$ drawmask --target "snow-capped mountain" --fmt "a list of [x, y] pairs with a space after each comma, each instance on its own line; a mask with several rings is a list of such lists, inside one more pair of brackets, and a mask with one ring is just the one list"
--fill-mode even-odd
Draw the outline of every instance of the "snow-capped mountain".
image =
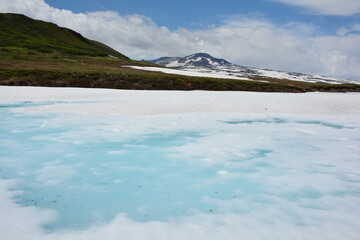
[[247, 67], [233, 64], [223, 59], [215, 58], [210, 55], [206, 53], [198, 53], [183, 57], [163, 57], [153, 60], [148, 61], [154, 63], [164, 66], [183, 70], [199, 72], [206, 73], [218, 73], [231, 76], [242, 76], [253, 77], [268, 78], [292, 80], [296, 81], [317, 82], [327, 83], [334, 84], [351, 83], [360, 84], [360, 82], [356, 81], [334, 78], [317, 75], [306, 74], [293, 72], [286, 72], [266, 69], [262, 69], [253, 67]]
[[231, 63], [226, 61], [227, 60], [215, 58], [210, 55], [206, 53], [197, 53], [184, 57], [162, 57], [158, 59], [148, 61], [154, 63], [168, 67], [177, 68], [210, 68], [224, 66], [228, 66], [232, 65]]

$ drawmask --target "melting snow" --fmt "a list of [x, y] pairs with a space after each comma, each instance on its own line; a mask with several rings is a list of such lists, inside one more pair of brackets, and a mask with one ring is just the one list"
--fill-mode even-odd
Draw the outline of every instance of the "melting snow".
[[123, 90], [59, 88], [0, 87], [0, 156], [0, 239], [8, 240], [44, 240], [67, 239], [77, 240], [108, 239], [207, 239], [212, 240], [235, 239], [270, 240], [276, 239], [345, 240], [359, 240], [360, 162], [360, 93], [309, 93], [303, 94], [236, 92], [127, 91]]
[[[166, 68], [150, 67], [129, 66], [126, 67], [128, 67], [141, 70], [150, 71], [161, 72], [171, 74], [182, 75], [186, 76], [203, 77], [212, 78], [231, 79], [244, 80], [253, 81], [247, 78], [232, 76], [227, 75], [229, 74], [210, 73], [206, 73], [191, 71], [179, 70]], [[172, 67], [175, 67], [176, 65], [177, 64], [173, 64]]]

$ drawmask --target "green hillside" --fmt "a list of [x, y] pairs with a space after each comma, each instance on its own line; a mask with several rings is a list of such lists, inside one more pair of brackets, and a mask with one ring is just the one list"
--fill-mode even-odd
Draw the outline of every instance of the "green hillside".
[[2, 48], [7, 47], [15, 47], [38, 51], [44, 53], [60, 52], [77, 55], [100, 56], [106, 56], [110, 55], [124, 59], [128, 59], [127, 57], [110, 48], [98, 42], [86, 39], [81, 34], [69, 29], [60, 27], [52, 23], [32, 19], [23, 15], [15, 14], [0, 14], [0, 26], [1, 32], [0, 45]]
[[[227, 79], [220, 79], [197, 77], [192, 77], [137, 70], [125, 67], [129, 65], [148, 66], [160, 66], [147, 62], [133, 60], [101, 43], [87, 39], [80, 34], [69, 29], [60, 27], [55, 24], [32, 19], [26, 16], [17, 14], [0, 14], [0, 85], [37, 86], [60, 87], [81, 87], [158, 90], [218, 90], [284, 92], [329, 91], [360, 91], [360, 85], [348, 84], [331, 85], [327, 84], [316, 84], [279, 79], [252, 79], [252, 81], [243, 81]], [[269, 83], [263, 82], [265, 80]]]

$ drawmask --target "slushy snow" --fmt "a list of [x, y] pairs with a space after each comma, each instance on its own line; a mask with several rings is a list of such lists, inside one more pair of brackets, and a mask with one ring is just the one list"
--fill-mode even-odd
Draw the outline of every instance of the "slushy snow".
[[235, 239], [260, 240], [298, 239], [315, 240], [356, 240], [360, 238], [360, 171], [360, 93], [282, 93], [179, 91], [142, 91], [68, 88], [14, 87], [1, 86], [0, 91], [0, 229], [0, 240], [45, 240], [68, 239], [76, 240], [119, 239], [133, 240], [146, 239], [207, 239], [212, 240]]

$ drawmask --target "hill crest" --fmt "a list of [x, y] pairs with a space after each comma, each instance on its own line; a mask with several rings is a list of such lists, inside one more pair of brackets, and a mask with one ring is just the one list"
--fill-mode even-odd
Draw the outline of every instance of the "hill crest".
[[120, 59], [129, 59], [129, 58], [113, 49], [97, 41], [87, 39], [79, 33], [67, 28], [61, 27], [53, 23], [36, 20], [21, 14], [7, 13], [0, 13], [0, 28], [1, 32], [0, 43], [0, 47], [4, 48], [9, 47], [15, 47], [27, 49], [45, 53], [58, 52], [68, 54], [77, 55], [100, 56], [107, 56], [111, 55]]

